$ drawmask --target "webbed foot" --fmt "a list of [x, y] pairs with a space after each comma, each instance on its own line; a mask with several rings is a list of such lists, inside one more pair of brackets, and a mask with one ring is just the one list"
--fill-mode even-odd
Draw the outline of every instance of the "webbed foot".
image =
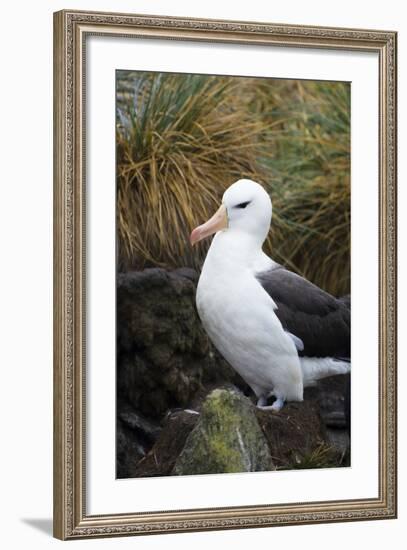
[[285, 401], [283, 398], [277, 398], [271, 406], [271, 410], [278, 412], [279, 411], [283, 408]]
[[263, 408], [267, 406], [267, 397], [263, 396], [259, 398], [257, 402], [257, 407], [259, 408]]
[[272, 405], [267, 405], [267, 399], [263, 397], [260, 397], [257, 403], [257, 408], [261, 409], [262, 410], [270, 410], [274, 412], [278, 412], [283, 408], [285, 401], [283, 398], [278, 398], [274, 401]]

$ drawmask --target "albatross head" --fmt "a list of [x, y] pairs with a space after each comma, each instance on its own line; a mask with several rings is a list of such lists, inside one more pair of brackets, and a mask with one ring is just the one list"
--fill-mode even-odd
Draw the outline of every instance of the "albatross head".
[[221, 206], [215, 214], [205, 223], [199, 226], [192, 231], [190, 238], [191, 244], [193, 245], [205, 238], [219, 231], [223, 231], [249, 234], [257, 243], [261, 245], [267, 236], [270, 226], [272, 211], [272, 206], [270, 198], [268, 194], [261, 185], [251, 180], [245, 179], [241, 179], [230, 186], [224, 193]]

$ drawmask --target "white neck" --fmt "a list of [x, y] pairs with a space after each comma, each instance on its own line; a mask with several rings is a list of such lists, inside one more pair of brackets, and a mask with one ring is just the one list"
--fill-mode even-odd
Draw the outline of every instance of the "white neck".
[[252, 234], [243, 231], [227, 229], [227, 230], [218, 232], [214, 237], [206, 258], [203, 269], [208, 268], [212, 265], [216, 264], [218, 272], [224, 271], [231, 272], [236, 272], [237, 269], [246, 269], [255, 270], [258, 265], [264, 262], [265, 255], [262, 250], [262, 242]]

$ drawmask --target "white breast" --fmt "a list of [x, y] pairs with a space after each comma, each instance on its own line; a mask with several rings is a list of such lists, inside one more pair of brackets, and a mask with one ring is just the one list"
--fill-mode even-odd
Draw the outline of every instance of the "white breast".
[[245, 265], [239, 265], [240, 250], [232, 250], [227, 242], [216, 243], [219, 233], [215, 238], [205, 262], [198, 285], [196, 300], [198, 312], [205, 329], [216, 348], [251, 387], [258, 397], [268, 395], [272, 392], [281, 394], [284, 399], [302, 400], [302, 376], [297, 352], [294, 343], [284, 331], [274, 311], [276, 307], [273, 301], [256, 280], [254, 272], [260, 262], [271, 261], [264, 255], [258, 255], [249, 262], [246, 254]]

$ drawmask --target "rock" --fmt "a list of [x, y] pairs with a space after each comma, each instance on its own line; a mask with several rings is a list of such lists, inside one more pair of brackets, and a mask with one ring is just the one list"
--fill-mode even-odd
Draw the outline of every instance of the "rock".
[[272, 459], [278, 469], [289, 469], [298, 467], [322, 446], [326, 445], [324, 425], [321, 420], [317, 403], [314, 399], [305, 401], [288, 403], [277, 413], [267, 410], [256, 409], [256, 415], [268, 443]]
[[172, 473], [176, 475], [263, 471], [273, 470], [274, 466], [271, 459], [267, 443], [257, 421], [251, 401], [235, 389], [217, 388], [210, 393], [203, 403], [201, 413], [196, 425], [187, 438], [185, 445], [176, 462]]
[[350, 374], [333, 376], [320, 380], [315, 387], [306, 389], [303, 396], [307, 400], [314, 400], [317, 404], [322, 421], [325, 427], [325, 437], [327, 444], [331, 449], [333, 457], [333, 461], [339, 466], [350, 466], [350, 446]]
[[350, 466], [350, 439], [349, 434], [347, 430], [339, 429], [326, 429], [326, 439], [328, 444], [334, 453], [335, 455], [335, 460], [338, 466]]
[[117, 279], [117, 372], [118, 408], [120, 412], [123, 403], [127, 403], [138, 412], [151, 419], [160, 419], [170, 408], [179, 407], [184, 408], [189, 405], [194, 395], [208, 384], [220, 382], [231, 382], [244, 389], [245, 383], [218, 353], [211, 344], [200, 322], [195, 305], [195, 291], [198, 274], [192, 269], [182, 268], [172, 271], [154, 268], [139, 272], [119, 273]]
[[126, 478], [131, 477], [131, 472], [133, 471], [140, 459], [144, 457], [145, 453], [145, 449], [132, 430], [118, 419], [116, 426], [117, 426], [116, 439], [116, 474], [117, 478]]
[[161, 430], [160, 426], [157, 422], [153, 422], [135, 411], [131, 407], [123, 405], [121, 409], [118, 414], [119, 419], [129, 428], [137, 433], [144, 439], [154, 442], [157, 438]]
[[199, 275], [197, 271], [191, 268], [185, 267], [180, 267], [182, 268], [175, 269], [172, 273], [179, 276], [184, 277], [190, 280], [196, 284], [197, 284], [199, 279]]
[[[348, 398], [350, 391], [350, 374], [346, 375], [338, 375], [326, 378], [319, 381], [317, 387], [317, 393], [321, 416], [326, 426], [336, 428], [349, 428], [348, 402]], [[307, 391], [304, 396], [307, 397]]]
[[176, 460], [184, 447], [186, 439], [197, 422], [200, 415], [193, 411], [185, 410], [176, 412], [167, 416], [162, 430], [155, 444], [148, 453], [130, 472], [129, 477], [146, 477], [170, 475], [174, 466]]

